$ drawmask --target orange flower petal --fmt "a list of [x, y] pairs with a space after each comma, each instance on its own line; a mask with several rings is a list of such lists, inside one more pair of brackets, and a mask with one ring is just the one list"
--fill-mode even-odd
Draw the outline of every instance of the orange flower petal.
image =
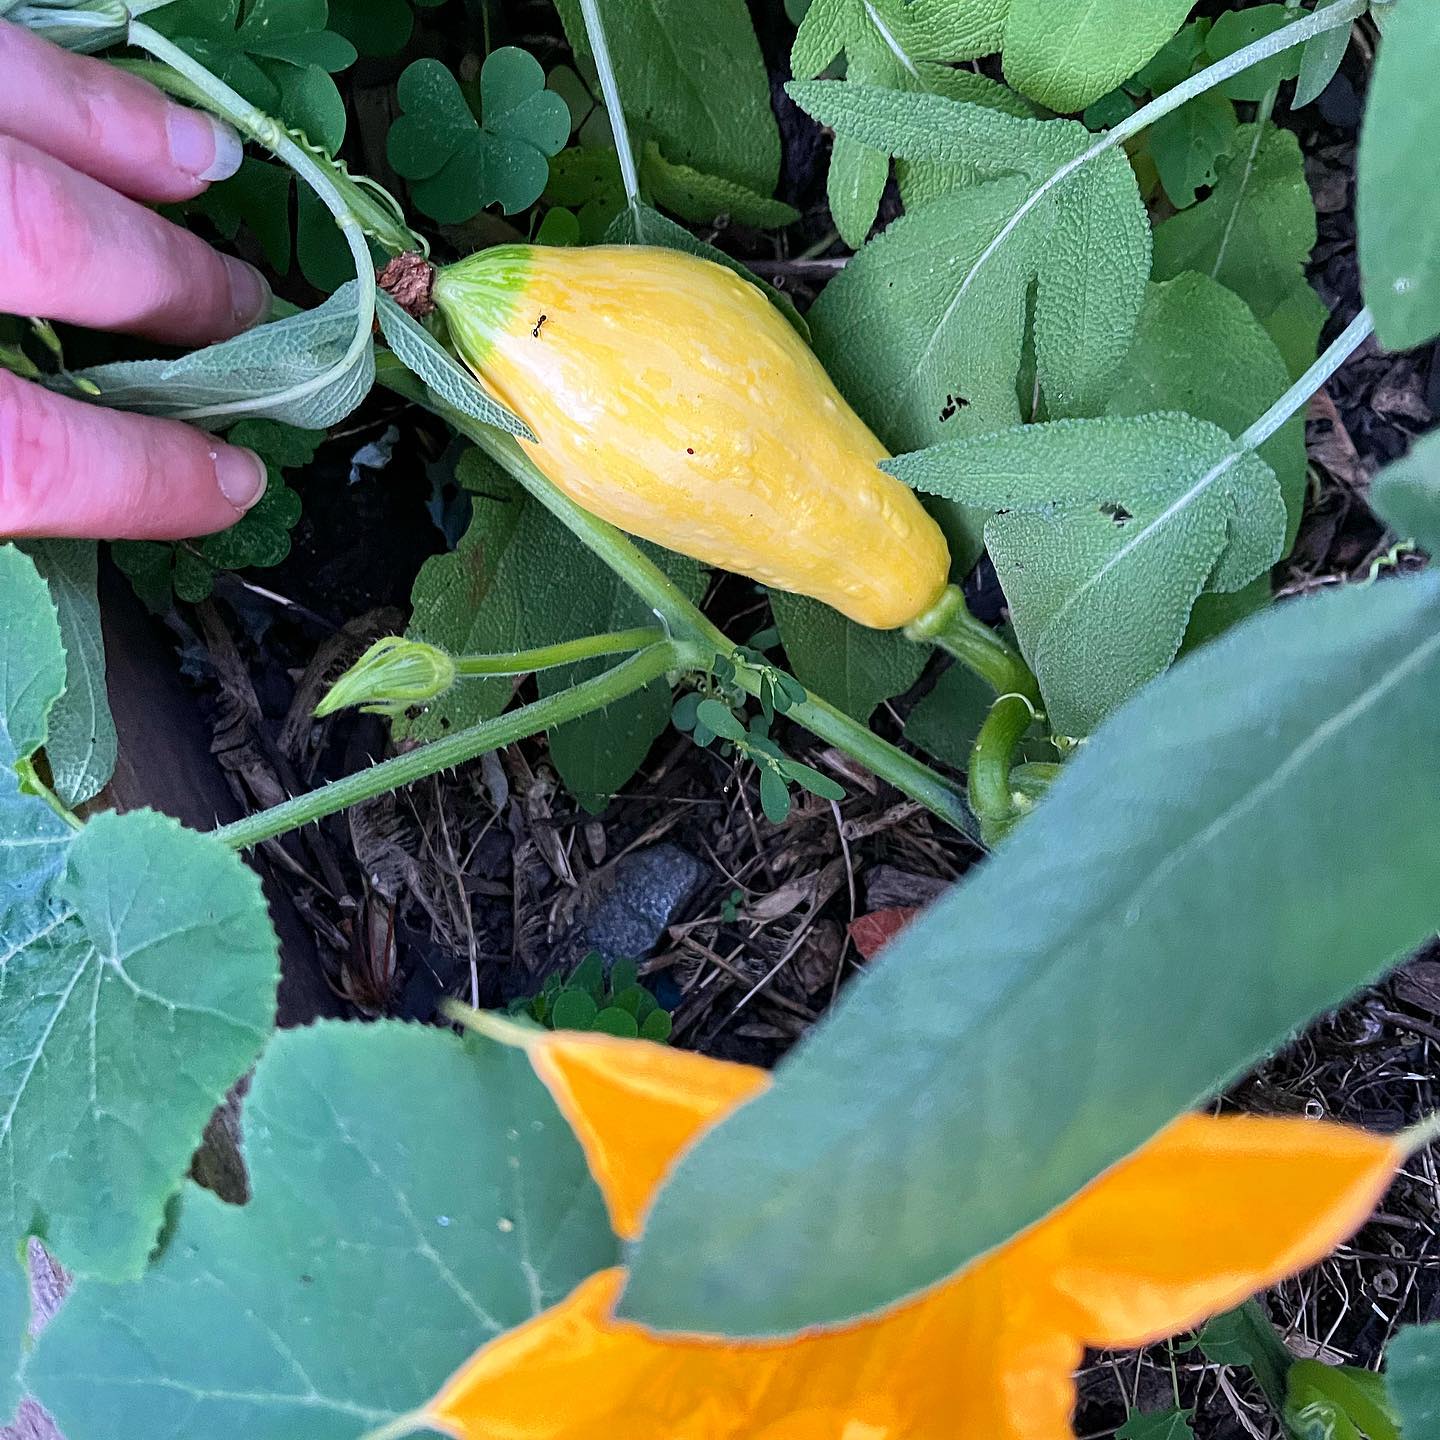
[[679, 1154], [710, 1126], [769, 1084], [767, 1072], [652, 1043], [591, 1033], [555, 1032], [526, 1041], [532, 1064], [579, 1139], [592, 1172], [605, 1197], [617, 1234], [628, 1240], [636, 1237], [652, 1196]]
[[660, 1337], [608, 1316], [625, 1278], [622, 1270], [605, 1271], [584, 1282], [566, 1301], [480, 1350], [425, 1410], [427, 1422], [463, 1440], [591, 1440], [600, 1435], [624, 1436], [624, 1440], [933, 1440], [983, 1435], [988, 1440], [1070, 1440], [1071, 1376], [1082, 1355], [1078, 1342], [1039, 1325], [1027, 1298], [1008, 1289], [1004, 1267], [988, 1263], [899, 1311], [849, 1330], [781, 1342], [745, 1344]]
[[[617, 1268], [592, 1276], [556, 1307], [480, 1349], [425, 1409], [425, 1421], [463, 1440], [589, 1440], [601, 1433], [631, 1440], [924, 1440], [976, 1435], [992, 1440], [1067, 1440], [1081, 1343], [1134, 1346], [1186, 1328], [1324, 1254], [1363, 1221], [1404, 1157], [1404, 1144], [1338, 1126], [1296, 1121], [1186, 1116], [1029, 1232], [920, 1297], [878, 1317], [838, 1330], [765, 1344], [654, 1334], [611, 1314], [626, 1275]], [[526, 1041], [533, 1063], [578, 1133], [622, 1233], [633, 1234], [654, 1189], [679, 1152], [704, 1129], [765, 1086], [763, 1073], [642, 1043], [592, 1035], [559, 1034]]]
[[1046, 1284], [1076, 1311], [1076, 1333], [1093, 1346], [1134, 1347], [1183, 1331], [1327, 1255], [1364, 1222], [1390, 1183], [1406, 1152], [1398, 1141], [1337, 1124], [1243, 1116], [1216, 1117], [1186, 1116], [1008, 1248], [1037, 1284]]

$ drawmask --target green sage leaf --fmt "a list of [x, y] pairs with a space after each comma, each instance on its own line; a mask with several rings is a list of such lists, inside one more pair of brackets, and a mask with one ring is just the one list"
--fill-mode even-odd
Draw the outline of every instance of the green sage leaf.
[[1357, 215], [1361, 268], [1366, 300], [1375, 315], [1378, 338], [1392, 350], [1418, 346], [1440, 333], [1440, 209], [1434, 198], [1440, 191], [1440, 148], [1433, 143], [1438, 114], [1434, 81], [1440, 62], [1440, 32], [1434, 0], [1407, 0], [1386, 8], [1390, 16], [1372, 74], [1357, 164]]
[[1014, 830], [994, 856], [903, 933], [777, 1069], [774, 1086], [709, 1133], [681, 1159], [647, 1218], [620, 1313], [659, 1328], [764, 1336], [845, 1320], [926, 1288], [1041, 1218], [1093, 1178], [1434, 932], [1433, 856], [1440, 845], [1440, 808], [1414, 806], [1415, 776], [1440, 769], [1440, 577], [1429, 575], [1311, 597], [1267, 612], [1193, 654], [1129, 703], [1070, 761], [1043, 804]]

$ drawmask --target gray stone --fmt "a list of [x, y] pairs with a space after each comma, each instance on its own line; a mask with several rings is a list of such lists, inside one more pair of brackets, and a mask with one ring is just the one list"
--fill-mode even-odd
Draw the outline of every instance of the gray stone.
[[593, 877], [578, 910], [570, 948], [578, 949], [578, 959], [588, 950], [598, 950], [608, 965], [618, 958], [642, 959], [652, 952], [667, 929], [709, 875], [708, 867], [677, 844], [666, 842], [625, 855], [611, 867]]

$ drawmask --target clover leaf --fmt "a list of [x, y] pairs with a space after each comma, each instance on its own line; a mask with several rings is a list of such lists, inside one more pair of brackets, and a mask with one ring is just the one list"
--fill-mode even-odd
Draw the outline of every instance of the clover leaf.
[[541, 196], [548, 178], [548, 157], [557, 153], [570, 137], [571, 115], [563, 97], [546, 89], [543, 69], [531, 55], [515, 47], [503, 47], [486, 58], [479, 78], [479, 121], [454, 75], [440, 62], [427, 58], [412, 63], [399, 78], [397, 95], [403, 114], [392, 124], [387, 145], [390, 162], [399, 174], [412, 182], [415, 205], [440, 223], [459, 223], [498, 202], [507, 215], [526, 208]]

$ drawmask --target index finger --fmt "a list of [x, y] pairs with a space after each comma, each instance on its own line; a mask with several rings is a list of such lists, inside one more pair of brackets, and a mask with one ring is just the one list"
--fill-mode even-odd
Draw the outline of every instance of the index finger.
[[49, 155], [133, 198], [153, 202], [174, 202], [198, 196], [210, 181], [226, 178], [237, 170], [243, 156], [238, 135], [221, 121], [173, 102], [140, 79], [99, 60], [67, 52], [14, 23], [0, 20], [0, 132], [31, 144]]

